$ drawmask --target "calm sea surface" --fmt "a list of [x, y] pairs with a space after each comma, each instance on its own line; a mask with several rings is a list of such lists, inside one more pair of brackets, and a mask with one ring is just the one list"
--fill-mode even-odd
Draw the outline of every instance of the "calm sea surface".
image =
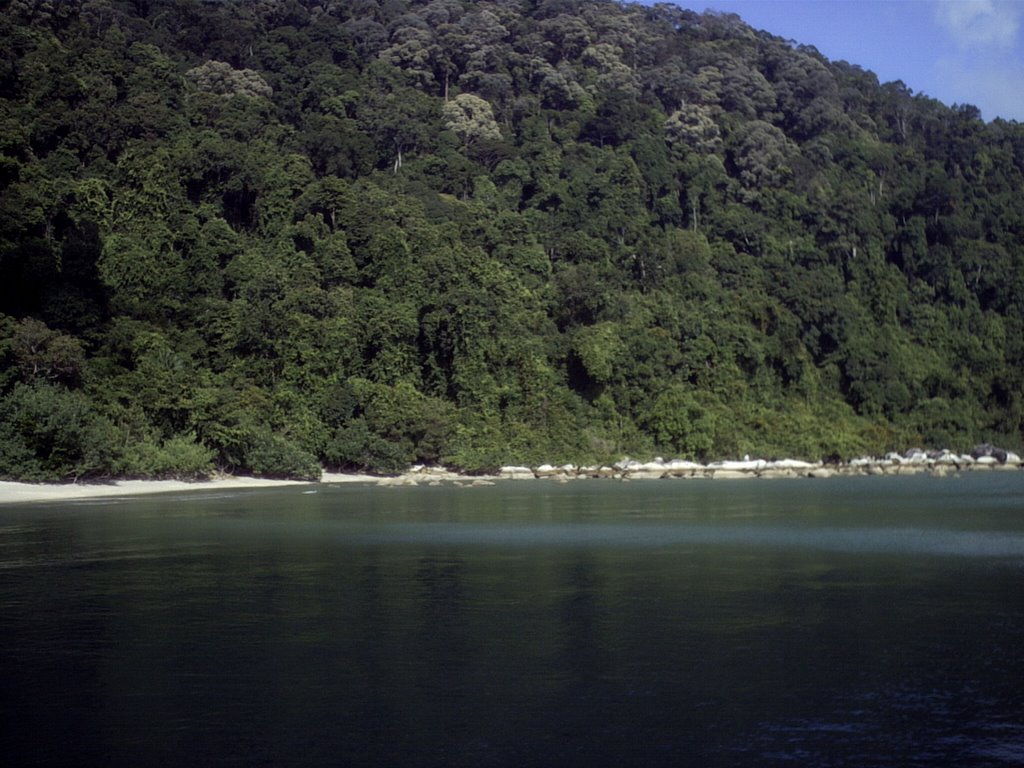
[[0, 507], [0, 759], [4, 765], [625, 766], [1004, 766], [1024, 764], [1024, 472], [952, 478], [866, 478], [786, 481], [522, 482], [483, 488], [290, 487], [282, 490], [164, 495], [127, 500]]

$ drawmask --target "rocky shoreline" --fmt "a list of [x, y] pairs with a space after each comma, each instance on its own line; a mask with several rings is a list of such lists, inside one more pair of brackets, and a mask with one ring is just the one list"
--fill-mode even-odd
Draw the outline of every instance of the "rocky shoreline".
[[496, 473], [472, 477], [441, 468], [418, 465], [399, 476], [378, 479], [377, 483], [384, 486], [437, 485], [447, 481], [472, 486], [491, 485], [496, 480], [546, 480], [561, 482], [583, 479], [609, 479], [623, 481], [665, 479], [707, 479], [802, 478], [822, 479], [839, 476], [925, 475], [941, 477], [968, 471], [1020, 470], [1024, 462], [1017, 453], [982, 444], [967, 454], [959, 454], [948, 450], [930, 451], [914, 448], [902, 454], [891, 452], [882, 457], [858, 457], [846, 462], [811, 462], [795, 459], [751, 459], [718, 461], [705, 464], [681, 459], [666, 460], [659, 457], [646, 462], [625, 458], [611, 465], [579, 466], [575, 465], [503, 466]]

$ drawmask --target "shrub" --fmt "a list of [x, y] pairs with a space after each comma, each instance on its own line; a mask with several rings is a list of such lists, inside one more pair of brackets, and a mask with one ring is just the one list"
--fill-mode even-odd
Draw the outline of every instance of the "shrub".
[[42, 481], [109, 473], [115, 462], [114, 429], [110, 422], [95, 413], [88, 398], [80, 392], [72, 392], [60, 386], [38, 382], [31, 385], [17, 384], [9, 395], [0, 402], [0, 476], [21, 480]]
[[364, 419], [360, 417], [352, 420], [346, 425], [335, 430], [324, 451], [325, 459], [329, 465], [346, 469], [358, 469], [384, 473], [400, 472], [409, 466], [411, 446], [410, 441], [392, 442], [371, 433]]
[[271, 478], [281, 478], [311, 480], [320, 480], [321, 468], [317, 458], [310, 453], [281, 435], [261, 428], [252, 434], [244, 456], [245, 465], [254, 475]]
[[197, 442], [194, 434], [174, 436], [160, 445], [147, 440], [132, 446], [124, 464], [124, 470], [129, 474], [151, 477], [190, 480], [208, 477], [214, 468], [214, 451]]

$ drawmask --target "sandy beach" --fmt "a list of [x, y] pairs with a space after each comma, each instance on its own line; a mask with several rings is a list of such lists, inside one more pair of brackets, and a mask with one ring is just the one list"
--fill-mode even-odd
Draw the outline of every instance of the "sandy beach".
[[[52, 501], [68, 501], [84, 499], [146, 495], [167, 492], [225, 490], [233, 489], [279, 487], [310, 484], [304, 481], [280, 480], [230, 476], [195, 482], [172, 480], [123, 480], [104, 482], [86, 482], [62, 484], [38, 484], [0, 481], [0, 504]], [[379, 478], [369, 475], [333, 473], [323, 473], [320, 483], [378, 482]]]

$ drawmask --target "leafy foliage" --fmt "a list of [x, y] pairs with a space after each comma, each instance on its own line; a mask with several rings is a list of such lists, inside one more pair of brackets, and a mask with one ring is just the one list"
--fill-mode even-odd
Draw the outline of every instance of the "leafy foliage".
[[747, 454], [817, 456], [887, 450], [910, 443], [962, 448], [985, 439], [1020, 447], [1024, 416], [1024, 126], [999, 120], [986, 124], [970, 105], [948, 107], [859, 68], [749, 28], [736, 16], [596, 0], [564, 2], [201, 2], [197, 0], [19, 2], [0, 14], [0, 430], [0, 476], [33, 479], [118, 475], [196, 477], [218, 469], [274, 476], [316, 477], [321, 465], [385, 472], [419, 461], [479, 469], [520, 461], [594, 461], [655, 451], [705, 458]]

